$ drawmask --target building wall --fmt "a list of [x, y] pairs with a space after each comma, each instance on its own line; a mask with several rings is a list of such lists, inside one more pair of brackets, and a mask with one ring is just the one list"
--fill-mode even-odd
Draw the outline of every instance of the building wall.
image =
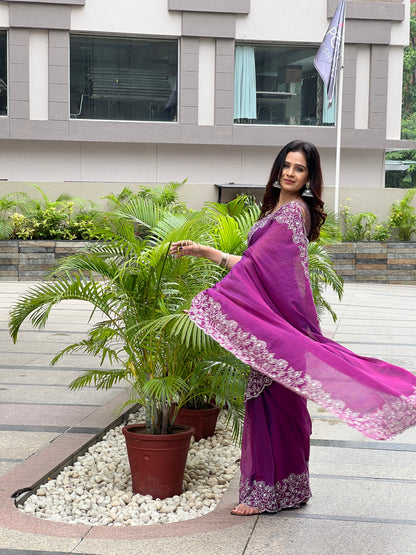
[[[14, 189], [20, 182], [53, 183], [55, 188], [75, 189], [85, 182], [84, 196], [99, 197], [100, 182], [111, 183], [113, 189], [132, 183], [159, 183], [188, 179], [184, 191], [192, 191], [192, 202], [197, 205], [216, 196], [213, 184], [230, 182], [264, 184], [278, 148], [295, 137], [310, 140], [318, 146], [322, 155], [326, 187], [334, 185], [336, 129], [328, 127], [263, 125], [234, 125], [233, 118], [235, 41], [308, 44], [319, 45], [337, 5], [337, 0], [314, 0], [312, 10], [310, 2], [286, 0], [154, 0], [150, 3], [143, 0], [50, 0], [1, 0], [0, 5], [0, 28], [9, 30], [9, 116], [0, 118], [0, 177], [3, 191]], [[386, 149], [410, 145], [400, 141], [401, 71], [403, 47], [408, 44], [409, 0], [372, 1], [348, 0], [347, 12], [344, 81], [341, 186], [356, 189], [382, 189], [384, 185], [384, 154]], [[93, 121], [69, 119], [69, 37], [71, 32], [78, 33], [179, 39], [179, 116], [177, 122]]]

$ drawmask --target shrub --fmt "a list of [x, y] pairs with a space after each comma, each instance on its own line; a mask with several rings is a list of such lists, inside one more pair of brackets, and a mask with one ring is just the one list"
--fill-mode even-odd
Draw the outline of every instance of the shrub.
[[404, 241], [409, 241], [412, 235], [416, 230], [416, 219], [415, 208], [410, 204], [416, 193], [416, 189], [412, 189], [405, 194], [402, 200], [395, 202], [391, 207], [389, 224], [390, 228], [396, 232], [399, 240]]
[[384, 241], [388, 240], [391, 234], [388, 224], [378, 224], [376, 215], [370, 212], [365, 212], [354, 215], [350, 213], [349, 207], [343, 207], [342, 214], [344, 229], [342, 237], [342, 241]]
[[22, 193], [16, 193], [5, 195], [0, 198], [0, 239], [43, 240], [47, 239], [56, 240], [92, 240], [98, 237], [100, 228], [108, 227], [109, 223], [103, 213], [99, 211], [91, 201], [78, 198], [74, 198], [64, 194], [54, 201], [50, 200], [39, 187], [35, 186], [42, 196], [40, 200], [31, 198], [27, 195]]

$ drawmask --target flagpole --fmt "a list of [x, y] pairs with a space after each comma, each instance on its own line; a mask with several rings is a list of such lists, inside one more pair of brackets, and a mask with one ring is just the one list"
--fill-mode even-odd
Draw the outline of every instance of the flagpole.
[[337, 101], [336, 132], [336, 154], [335, 177], [334, 213], [337, 218], [339, 214], [339, 199], [340, 177], [341, 144], [342, 118], [343, 90], [344, 59], [345, 30], [346, 8], [344, 11], [343, 29], [340, 53], [340, 69], [338, 74], [337, 95], [336, 93]]

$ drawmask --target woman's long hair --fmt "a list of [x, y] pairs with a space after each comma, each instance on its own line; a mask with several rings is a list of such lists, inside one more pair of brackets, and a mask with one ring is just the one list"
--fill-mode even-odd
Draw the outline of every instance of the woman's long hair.
[[274, 210], [279, 200], [280, 194], [280, 189], [273, 186], [273, 183], [280, 180], [286, 157], [289, 152], [302, 152], [305, 156], [308, 172], [308, 181], [314, 197], [302, 197], [302, 199], [309, 207], [311, 219], [311, 226], [308, 238], [311, 242], [319, 239], [320, 229], [326, 218], [326, 214], [323, 209], [324, 203], [321, 198], [323, 183], [322, 173], [319, 152], [313, 144], [300, 140], [294, 140], [283, 147], [277, 156], [273, 164], [263, 197], [260, 218], [262, 218]]

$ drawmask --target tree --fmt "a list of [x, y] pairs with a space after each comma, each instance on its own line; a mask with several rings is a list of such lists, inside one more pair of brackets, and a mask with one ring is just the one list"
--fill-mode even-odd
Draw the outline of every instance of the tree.
[[[404, 49], [403, 64], [402, 114], [401, 129], [401, 138], [405, 140], [416, 140], [416, 4], [411, 4], [409, 45]], [[407, 170], [403, 172], [394, 171], [386, 173], [386, 187], [407, 188], [411, 188], [416, 187], [416, 164], [410, 164]], [[386, 153], [386, 160], [416, 161], [416, 149], [410, 149]]]
[[411, 8], [410, 23], [410, 30], [409, 45], [404, 49], [403, 66], [403, 85], [402, 108], [402, 113], [403, 123], [408, 123], [402, 127], [411, 133], [412, 137], [402, 137], [414, 139], [416, 136], [416, 121], [415, 117], [416, 107], [416, 4], [412, 4]]

